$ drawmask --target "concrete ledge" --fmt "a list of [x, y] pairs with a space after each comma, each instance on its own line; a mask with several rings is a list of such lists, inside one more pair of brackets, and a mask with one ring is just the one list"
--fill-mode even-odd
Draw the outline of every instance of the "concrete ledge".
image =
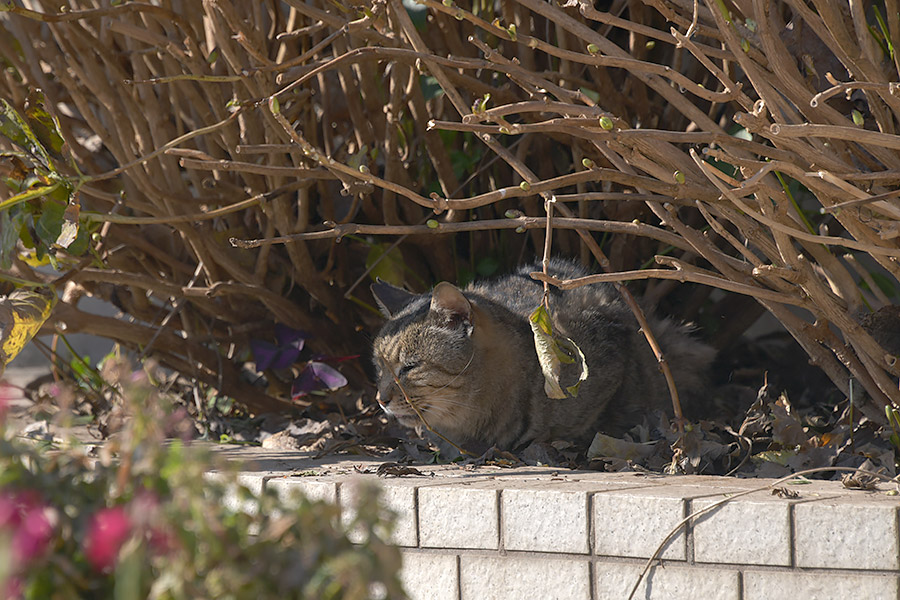
[[[547, 598], [598, 600], [627, 598], [647, 559], [682, 518], [733, 494], [765, 486], [770, 480], [584, 472], [533, 467], [502, 469], [493, 467], [465, 468], [453, 465], [418, 467], [423, 476], [379, 477], [374, 473], [382, 461], [366, 458], [326, 457], [317, 461], [299, 454], [219, 446], [217, 452], [249, 463], [240, 480], [252, 489], [270, 488], [339, 504], [343, 521], [352, 520], [357, 486], [368, 483], [382, 487], [384, 505], [398, 516], [392, 539], [404, 553], [403, 581], [411, 599], [448, 600]], [[900, 497], [883, 490], [868, 492], [844, 489], [838, 482], [817, 482], [786, 486], [800, 497], [785, 499], [764, 489], [736, 499], [704, 515], [671, 540], [639, 588], [636, 599], [717, 598], [736, 600], [857, 597], [900, 600]]]
[[[285, 498], [302, 496], [338, 505], [341, 522], [350, 526], [357, 510], [359, 485], [380, 485], [382, 505], [397, 516], [391, 539], [404, 555], [403, 584], [413, 600], [623, 599], [628, 596], [649, 557], [682, 518], [736, 493], [766, 486], [767, 480], [629, 473], [611, 474], [532, 467], [505, 469], [493, 467], [467, 468], [454, 465], [419, 467], [422, 476], [378, 477], [375, 472], [382, 460], [329, 455], [316, 461], [307, 455], [248, 447], [212, 445], [217, 454], [242, 463], [238, 482], [254, 495], [270, 489]], [[698, 518], [672, 538], [638, 589], [638, 599], [796, 600], [803, 597], [818, 600], [854, 598], [900, 600], [900, 499], [888, 487], [870, 492], [845, 489], [837, 482], [813, 482], [803, 485], [783, 485], [799, 496], [785, 499], [766, 489], [737, 498]], [[236, 510], [251, 510], [256, 507], [235, 489], [226, 502]], [[20, 371], [21, 384], [33, 374]]]

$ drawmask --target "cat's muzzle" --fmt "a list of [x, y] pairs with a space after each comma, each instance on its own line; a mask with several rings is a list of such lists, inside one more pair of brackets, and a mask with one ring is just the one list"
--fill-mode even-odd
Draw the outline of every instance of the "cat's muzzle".
[[407, 409], [393, 397], [389, 395], [384, 395], [378, 390], [375, 400], [388, 417], [394, 419], [404, 426], [410, 427], [414, 427], [420, 424], [418, 416], [412, 411]]
[[376, 392], [375, 400], [378, 404], [385, 413], [390, 416], [394, 416], [393, 411], [388, 407], [389, 399], [387, 403], [383, 401], [382, 392], [380, 390]]

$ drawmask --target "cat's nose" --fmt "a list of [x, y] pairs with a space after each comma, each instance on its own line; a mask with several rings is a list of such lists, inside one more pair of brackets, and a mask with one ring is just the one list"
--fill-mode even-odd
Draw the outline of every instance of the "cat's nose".
[[387, 406], [387, 402], [389, 402], [389, 400], [386, 402], [380, 390], [377, 390], [375, 398], [377, 403], [386, 413], [390, 414], [390, 411]]

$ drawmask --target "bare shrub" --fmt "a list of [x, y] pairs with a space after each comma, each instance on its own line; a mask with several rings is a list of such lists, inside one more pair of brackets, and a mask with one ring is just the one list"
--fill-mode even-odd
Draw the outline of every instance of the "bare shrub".
[[[317, 352], [347, 355], [365, 343], [357, 329], [372, 322], [371, 300], [360, 281], [380, 256], [375, 272], [422, 289], [435, 280], [464, 278], [539, 251], [552, 228], [554, 252], [610, 255], [603, 279], [650, 280], [642, 292], [655, 302], [679, 302], [690, 319], [713, 309], [720, 323], [713, 335], [720, 348], [735, 339], [765, 309], [773, 314], [846, 395], [852, 378], [873, 400], [864, 410], [874, 419], [900, 400], [890, 332], [897, 319], [885, 307], [896, 301], [900, 164], [898, 68], [893, 39], [900, 39], [897, 3], [809, 1], [614, 0], [603, 11], [586, 1], [513, 0], [469, 3], [388, 0], [336, 3], [325, 0], [244, 3], [224, 0], [115, 3], [71, 0], [62, 13], [57, 3], [27, 0], [5, 10], [0, 50], [6, 66], [0, 94], [22, 110], [30, 90], [40, 88], [75, 161], [60, 160], [56, 170], [73, 183], [63, 205], [79, 205], [78, 226], [92, 233], [90, 261], [64, 261], [62, 270], [75, 270], [56, 316], [69, 330], [94, 333], [151, 350], [165, 363], [242, 399], [253, 410], [270, 410], [284, 404], [235, 376], [249, 341], [279, 322], [311, 333]], [[77, 297], [85, 291], [112, 300], [131, 320], [92, 318], [77, 309]], [[43, 196], [7, 209], [36, 224], [53, 199]], [[40, 276], [17, 257], [8, 271], [37, 282]], [[733, 292], [710, 308], [712, 288]], [[706, 285], [699, 291], [676, 289], [684, 280]], [[601, 233], [592, 244], [572, 231]]]

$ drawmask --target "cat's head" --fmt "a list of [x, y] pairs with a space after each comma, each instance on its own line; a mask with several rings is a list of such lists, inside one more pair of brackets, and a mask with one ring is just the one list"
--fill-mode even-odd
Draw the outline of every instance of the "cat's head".
[[415, 295], [380, 281], [372, 286], [373, 293], [388, 320], [374, 341], [373, 356], [378, 378], [378, 401], [385, 412], [407, 426], [420, 428], [424, 425], [422, 418], [435, 430], [444, 433], [468, 429], [474, 408], [471, 372], [475, 370], [473, 363], [475, 348], [474, 335], [478, 311], [458, 288], [448, 283], [439, 283], [430, 294]]

